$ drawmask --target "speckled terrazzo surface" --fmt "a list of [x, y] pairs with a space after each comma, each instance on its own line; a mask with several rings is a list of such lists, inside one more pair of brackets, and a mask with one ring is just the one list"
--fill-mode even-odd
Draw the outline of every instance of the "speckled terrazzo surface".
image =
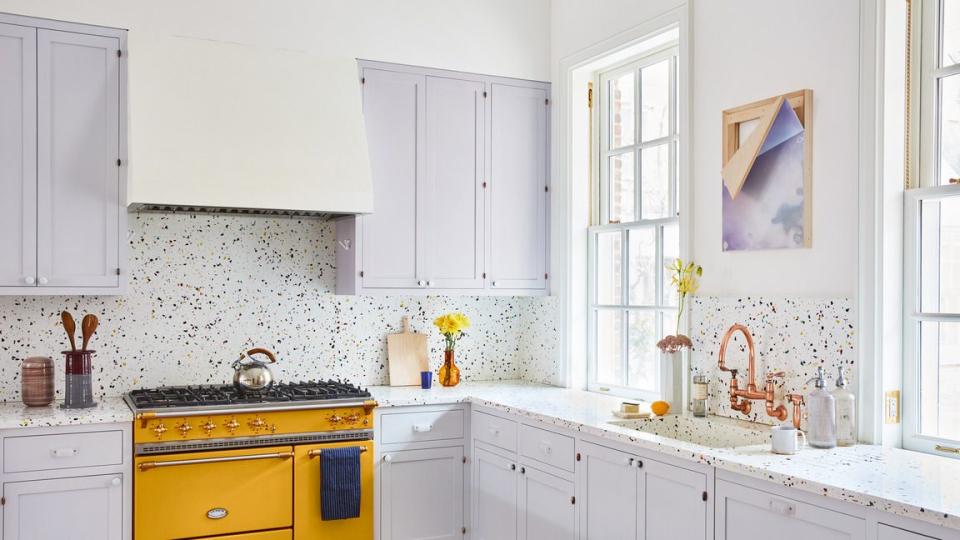
[[438, 388], [433, 389], [376, 387], [370, 389], [382, 407], [465, 402], [490, 407], [568, 429], [662, 453], [831, 498], [857, 504], [960, 530], [960, 461], [915, 452], [865, 445], [827, 450], [805, 449], [793, 456], [780, 456], [769, 453], [767, 445], [732, 448], [713, 448], [609, 424], [614, 418], [610, 412], [621, 402], [618, 398], [592, 393], [513, 381], [488, 383], [465, 383], [452, 389]]
[[432, 367], [438, 369], [442, 355], [442, 342], [430, 323], [439, 313], [460, 310], [473, 319], [473, 327], [457, 348], [457, 360], [465, 380], [523, 379], [549, 383], [557, 379], [559, 301], [555, 298], [485, 297], [363, 297], [335, 295], [334, 223], [284, 218], [143, 213], [130, 215], [130, 293], [121, 297], [0, 297], [0, 401], [19, 401], [21, 359], [31, 356], [53, 356], [57, 363], [57, 398], [62, 398], [62, 356], [66, 341], [58, 313], [67, 308], [78, 318], [85, 313], [96, 313], [102, 321], [94, 341], [94, 390], [97, 395], [118, 395], [137, 387], [227, 382], [232, 375], [228, 364], [247, 348], [261, 346], [274, 350], [280, 359], [275, 374], [281, 380], [341, 378], [363, 385], [387, 384], [385, 334], [399, 330], [401, 316], [410, 315], [412, 330], [429, 333]]
[[131, 422], [134, 414], [120, 397], [107, 397], [98, 399], [97, 406], [85, 409], [60, 409], [58, 401], [46, 407], [27, 407], [21, 403], [12, 402], [0, 403], [0, 429], [78, 425], [121, 422]]
[[[756, 344], [756, 385], [763, 387], [765, 373], [783, 371], [786, 376], [776, 384], [776, 399], [783, 404], [785, 394], [796, 393], [806, 394], [814, 387], [806, 382], [815, 376], [817, 367], [822, 365], [830, 377], [828, 388], [833, 389], [838, 366], [843, 366], [851, 388], [856, 388], [858, 376], [854, 348], [857, 339], [850, 300], [844, 298], [826, 299], [805, 299], [754, 297], [734, 298], [694, 297], [691, 308], [691, 338], [695, 344], [690, 359], [692, 374], [705, 374], [709, 383], [708, 411], [715, 415], [744, 418], [739, 412], [730, 409], [728, 387], [731, 374], [719, 371], [717, 361], [720, 342], [727, 329], [735, 323], [742, 323], [749, 328]], [[746, 387], [748, 358], [746, 345], [742, 335], [737, 332], [727, 348], [727, 367], [739, 369], [740, 388]], [[777, 422], [765, 414], [763, 407], [754, 406], [750, 419], [757, 422], [772, 424]]]

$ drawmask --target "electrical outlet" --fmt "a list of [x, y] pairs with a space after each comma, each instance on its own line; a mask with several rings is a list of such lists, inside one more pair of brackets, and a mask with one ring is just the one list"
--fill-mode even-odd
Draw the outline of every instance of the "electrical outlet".
[[900, 424], [900, 390], [894, 390], [885, 392], [884, 403], [884, 424]]

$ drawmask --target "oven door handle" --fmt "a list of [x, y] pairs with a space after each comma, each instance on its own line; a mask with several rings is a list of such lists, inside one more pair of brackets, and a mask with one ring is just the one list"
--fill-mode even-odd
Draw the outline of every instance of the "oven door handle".
[[221, 457], [215, 458], [207, 458], [183, 460], [164, 461], [152, 462], [145, 462], [138, 464], [138, 469], [142, 472], [157, 468], [169, 467], [187, 465], [216, 463], [268, 459], [288, 459], [294, 457], [294, 452], [289, 451], [287, 452], [282, 452]]
[[[308, 451], [307, 456], [310, 458], [320, 457], [322, 455], [323, 449], [315, 449]], [[361, 445], [359, 452], [363, 453], [367, 452], [367, 447]]]

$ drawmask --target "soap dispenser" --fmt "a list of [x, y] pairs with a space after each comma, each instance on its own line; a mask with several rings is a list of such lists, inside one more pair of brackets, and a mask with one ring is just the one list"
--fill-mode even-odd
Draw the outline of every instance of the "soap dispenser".
[[810, 446], [820, 448], [834, 448], [837, 443], [836, 416], [836, 402], [833, 395], [825, 389], [825, 373], [822, 366], [817, 368], [817, 376], [806, 383], [815, 382], [815, 388], [804, 398], [807, 407], [808, 425], [806, 436]]
[[848, 388], [848, 382], [844, 374], [842, 366], [838, 366], [838, 377], [836, 380], [836, 388], [832, 393], [835, 400], [836, 414], [836, 424], [837, 446], [850, 446], [855, 445], [857, 441], [856, 418], [856, 397]]

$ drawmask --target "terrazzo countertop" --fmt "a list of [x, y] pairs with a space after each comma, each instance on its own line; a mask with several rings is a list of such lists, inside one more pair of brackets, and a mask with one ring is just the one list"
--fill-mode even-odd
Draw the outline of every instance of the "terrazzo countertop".
[[97, 406], [85, 409], [61, 409], [59, 401], [45, 407], [28, 407], [18, 402], [0, 402], [0, 429], [96, 424], [100, 423], [133, 422], [133, 414], [121, 397], [98, 398]]
[[453, 388], [436, 387], [427, 391], [414, 387], [371, 387], [370, 391], [381, 407], [468, 402], [527, 417], [541, 422], [654, 451], [831, 498], [875, 508], [891, 513], [960, 530], [960, 461], [921, 453], [870, 445], [822, 450], [807, 448], [792, 456], [773, 455], [766, 444], [733, 448], [716, 448], [673, 439], [610, 424], [615, 418], [611, 413], [620, 403], [620, 399], [588, 392], [510, 381], [486, 383], [465, 383]]

